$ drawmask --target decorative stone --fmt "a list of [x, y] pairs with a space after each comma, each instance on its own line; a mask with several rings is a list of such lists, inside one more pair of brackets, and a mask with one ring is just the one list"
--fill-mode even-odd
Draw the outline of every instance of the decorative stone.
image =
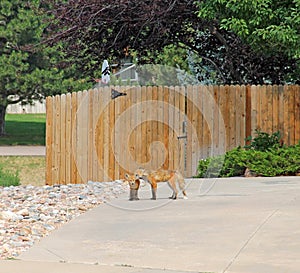
[[29, 210], [25, 208], [25, 209], [20, 210], [17, 214], [18, 214], [24, 217], [29, 216]]
[[115, 182], [107, 182], [103, 183], [90, 181], [86, 184], [74, 184], [36, 187], [32, 186], [0, 187], [0, 259], [16, 258], [20, 253], [25, 251], [42, 238], [48, 235], [54, 230], [85, 212], [107, 201], [128, 190], [128, 186], [121, 181]]

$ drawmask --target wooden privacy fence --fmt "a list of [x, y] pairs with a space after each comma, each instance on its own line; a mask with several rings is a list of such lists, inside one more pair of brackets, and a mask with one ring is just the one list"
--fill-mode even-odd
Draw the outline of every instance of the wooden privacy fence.
[[[141, 167], [152, 169], [162, 168], [169, 169], [179, 169], [186, 177], [195, 176], [199, 159], [206, 158], [213, 155], [223, 154], [234, 147], [245, 145], [245, 137], [254, 134], [256, 128], [265, 132], [272, 133], [278, 131], [282, 133], [284, 143], [289, 145], [297, 143], [300, 139], [300, 86], [226, 86], [132, 87], [108, 87], [47, 98], [46, 161], [46, 184], [85, 183], [90, 180], [95, 181], [109, 181], [122, 178], [126, 172], [132, 173], [136, 168]], [[111, 95], [112, 89], [128, 94], [112, 99]]]

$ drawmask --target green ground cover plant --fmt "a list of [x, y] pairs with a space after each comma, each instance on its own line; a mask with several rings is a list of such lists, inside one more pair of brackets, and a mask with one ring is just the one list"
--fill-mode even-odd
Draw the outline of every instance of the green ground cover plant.
[[4, 171], [3, 166], [0, 165], [0, 186], [3, 187], [16, 186], [20, 185], [20, 180], [18, 171], [13, 172], [11, 171], [5, 170]]
[[227, 177], [240, 176], [244, 175], [246, 170], [249, 170], [254, 176], [267, 176], [269, 177], [285, 175], [297, 175], [300, 171], [300, 143], [291, 146], [281, 145], [280, 136], [279, 131], [270, 135], [264, 132], [256, 131], [256, 138], [247, 138], [251, 141], [250, 144], [244, 147], [237, 147], [228, 152], [223, 156], [218, 156], [200, 160], [198, 166], [198, 173], [197, 177]]
[[5, 128], [6, 134], [0, 137], [0, 145], [4, 146], [5, 145], [45, 145], [45, 140], [46, 114], [6, 114], [6, 126]]

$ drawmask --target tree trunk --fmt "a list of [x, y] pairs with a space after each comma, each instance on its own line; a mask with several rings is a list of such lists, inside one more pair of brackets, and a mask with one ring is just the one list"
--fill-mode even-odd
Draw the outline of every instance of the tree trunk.
[[0, 103], [0, 136], [4, 135], [5, 133], [5, 118], [6, 110], [7, 106], [1, 105]]

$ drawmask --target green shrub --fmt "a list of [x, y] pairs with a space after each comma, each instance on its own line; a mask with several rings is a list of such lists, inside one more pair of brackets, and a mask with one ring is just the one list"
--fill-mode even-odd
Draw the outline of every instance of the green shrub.
[[225, 159], [220, 173], [220, 177], [226, 177], [239, 176], [244, 174], [246, 167], [245, 168], [245, 163], [247, 160], [247, 151], [241, 148], [242, 147], [238, 147], [230, 151], [225, 154]]
[[209, 178], [215, 177], [219, 177], [220, 171], [222, 168], [224, 160], [224, 156], [218, 156], [214, 157], [202, 160], [199, 161], [198, 169], [199, 177], [211, 177]]
[[17, 186], [20, 185], [20, 180], [19, 175], [17, 170], [16, 173], [13, 173], [9, 171], [5, 170], [0, 166], [0, 186], [5, 187], [13, 186]]
[[261, 132], [260, 130], [256, 129], [255, 131], [256, 135], [257, 136], [253, 138], [252, 136], [247, 137], [246, 140], [246, 141], [250, 141], [250, 144], [245, 146], [246, 149], [252, 149], [260, 151], [264, 151], [280, 147], [281, 145], [280, 141], [281, 139], [281, 135], [279, 131], [272, 134], [271, 135], [265, 132]]
[[[220, 161], [221, 156], [214, 157], [199, 161], [198, 168], [198, 173], [197, 177], [225, 177], [240, 176], [244, 174], [246, 169], [248, 169], [260, 176], [294, 175], [300, 171], [300, 141], [298, 145], [278, 147], [274, 144], [272, 148], [270, 147], [264, 151], [253, 149], [246, 149], [239, 147], [232, 150], [226, 153], [222, 163]], [[213, 168], [216, 164], [217, 161], [219, 169]], [[210, 172], [210, 170], [214, 170], [214, 172]]]
[[277, 149], [273, 149], [266, 152], [256, 151], [251, 151], [249, 155], [247, 167], [259, 175], [264, 176], [294, 175], [300, 171], [300, 143], [293, 146], [287, 146]]

